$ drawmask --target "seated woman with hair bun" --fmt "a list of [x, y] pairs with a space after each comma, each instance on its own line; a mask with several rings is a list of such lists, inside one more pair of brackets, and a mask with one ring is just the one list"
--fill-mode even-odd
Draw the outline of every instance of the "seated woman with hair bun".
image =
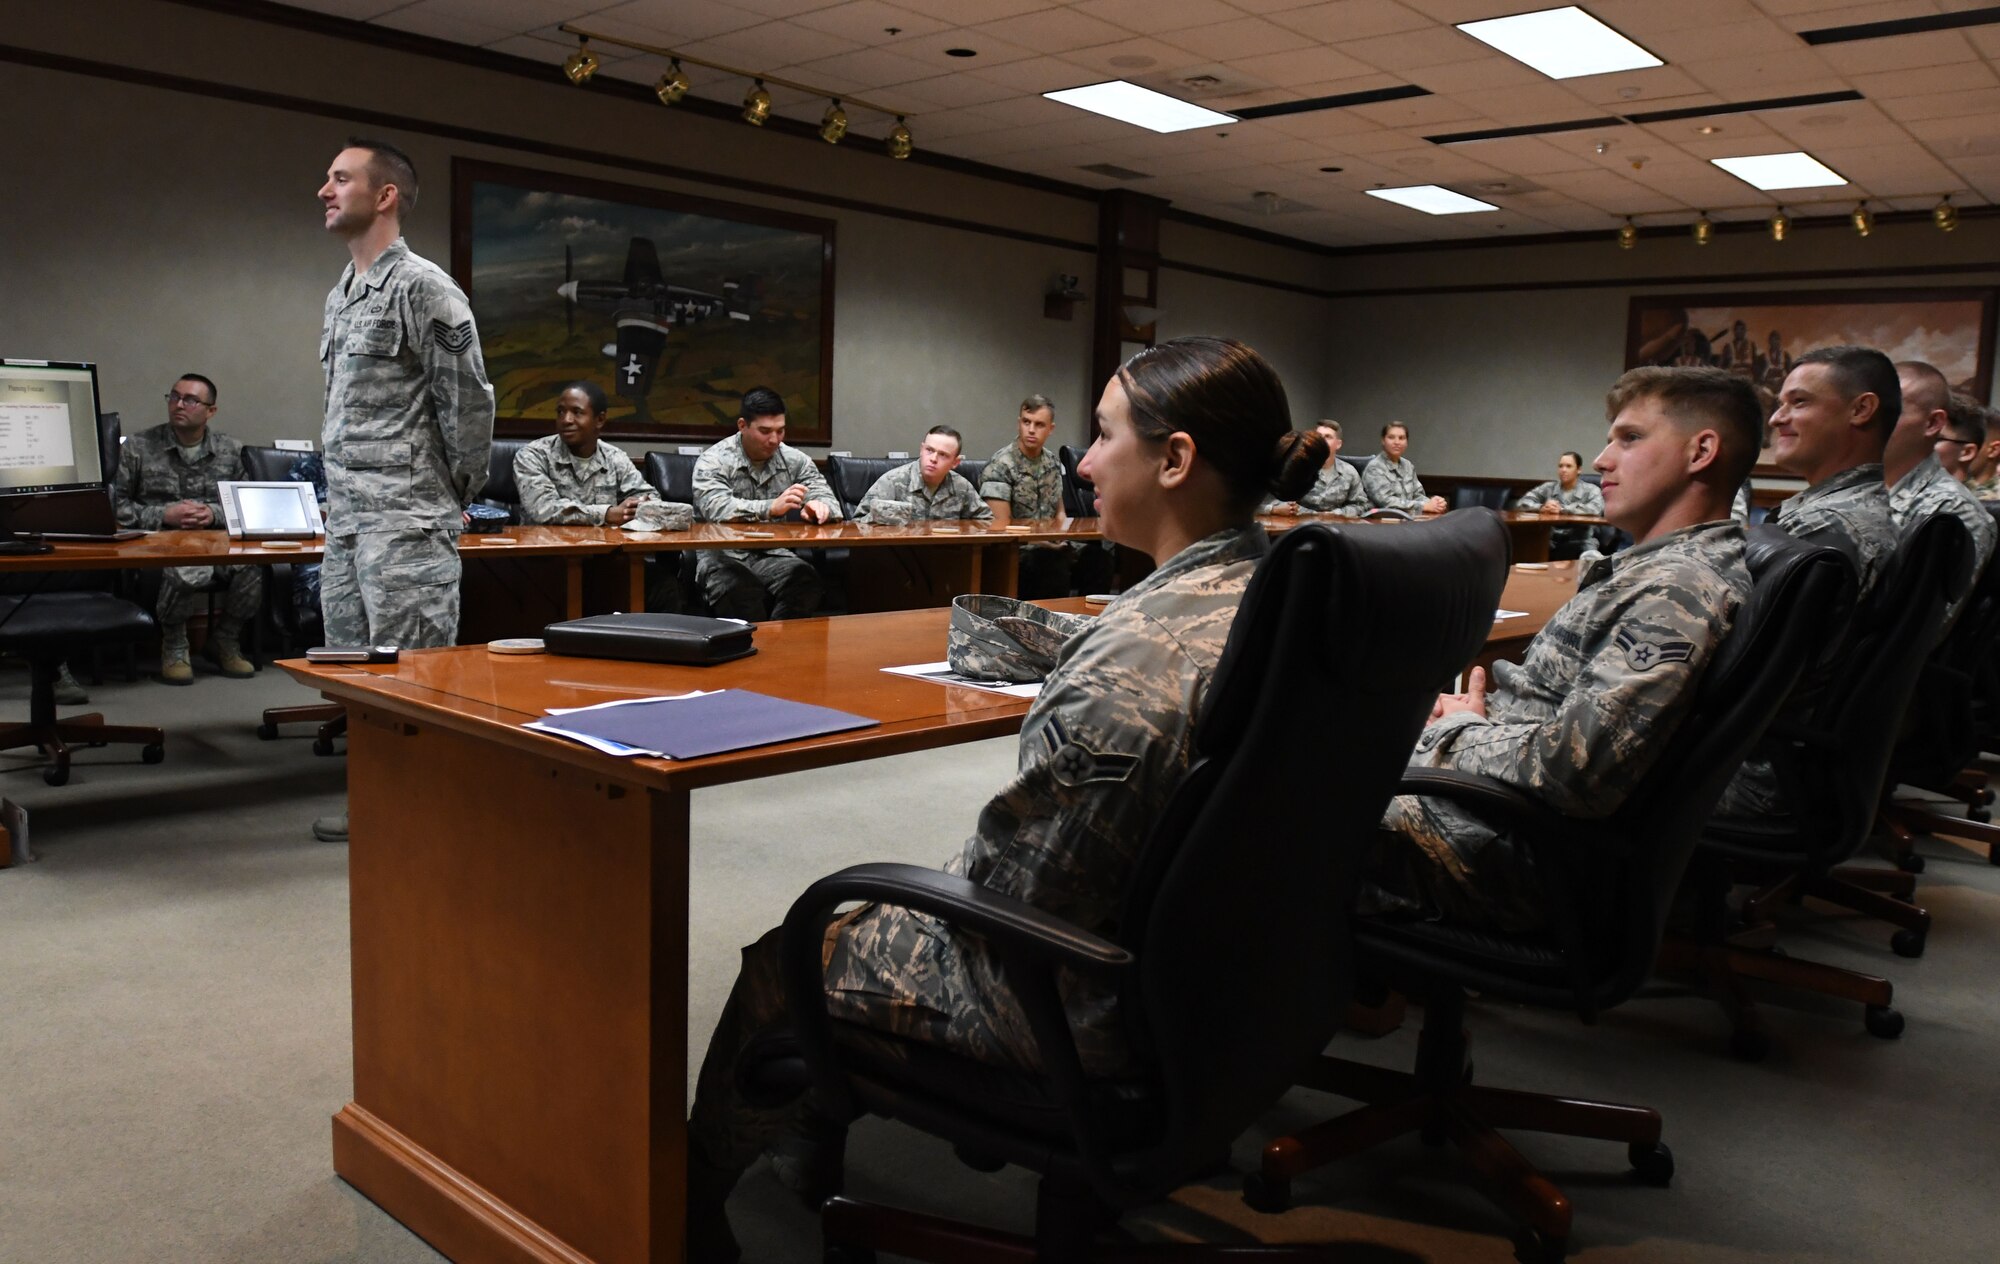
[[[1020, 731], [1017, 773], [981, 810], [972, 834], [944, 869], [1101, 934], [1110, 931], [1139, 853], [1189, 762], [1191, 741], [1238, 605], [1268, 541], [1252, 517], [1263, 496], [1295, 499], [1311, 485], [1328, 451], [1322, 435], [1294, 432], [1284, 387], [1264, 358], [1242, 343], [1192, 336], [1140, 351], [1107, 384], [1095, 412], [1099, 430], [1079, 469], [1092, 482], [1104, 537], [1151, 556], [1158, 567], [1066, 641]], [[871, 904], [844, 916], [829, 930], [824, 980], [831, 1010], [840, 1017], [1000, 1066], [1033, 1066], [1033, 1039], [996, 962], [977, 938], [901, 908]], [[737, 1258], [723, 1203], [741, 1172], [801, 1114], [796, 1105], [761, 1109], [745, 1099], [735, 1080], [738, 1058], [752, 1041], [787, 1024], [776, 929], [743, 951], [743, 966], [703, 1061], [689, 1120], [688, 1259], [703, 1262]], [[1065, 1000], [1086, 1071], [1112, 1072], [1128, 1062], [1111, 992], [1078, 980]], [[825, 1156], [808, 1145], [806, 1169]]]

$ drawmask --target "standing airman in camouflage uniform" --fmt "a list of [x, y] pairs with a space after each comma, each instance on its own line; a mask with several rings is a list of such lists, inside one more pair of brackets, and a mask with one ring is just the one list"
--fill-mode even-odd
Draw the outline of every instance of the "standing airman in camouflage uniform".
[[[241, 443], [209, 428], [219, 399], [213, 381], [194, 373], [178, 379], [167, 395], [169, 422], [128, 437], [121, 449], [115, 484], [118, 525], [149, 530], [222, 528], [225, 520], [217, 483], [245, 478]], [[161, 682], [176, 685], [193, 684], [187, 626], [200, 594], [219, 589], [226, 591], [223, 610], [208, 633], [208, 653], [226, 677], [249, 678], [256, 670], [241, 651], [240, 630], [260, 609], [263, 586], [262, 567], [244, 565], [224, 567], [172, 567], [163, 571], [155, 612], [162, 630]]]
[[[1558, 458], [1559, 477], [1537, 485], [1517, 500], [1513, 506], [1516, 510], [1591, 516], [1602, 516], [1604, 500], [1599, 488], [1580, 477], [1582, 462], [1581, 454], [1566, 451]], [[1551, 529], [1551, 544], [1563, 557], [1574, 556], [1594, 530], [1588, 526], [1558, 526]]]
[[1405, 455], [1409, 439], [1407, 426], [1400, 422], [1391, 422], [1384, 426], [1381, 435], [1382, 451], [1370, 459], [1361, 477], [1372, 507], [1393, 509], [1408, 514], [1444, 512], [1447, 507], [1442, 497], [1427, 495], [1413, 464]]
[[[1731, 497], [1759, 453], [1760, 409], [1749, 383], [1713, 368], [1643, 368], [1624, 375], [1612, 391], [1610, 441], [1594, 465], [1603, 474], [1607, 516], [1639, 541], [1633, 548], [1585, 566], [1576, 593], [1532, 640], [1520, 664], [1497, 663], [1490, 693], [1482, 670], [1472, 671], [1467, 694], [1442, 697], [1411, 758], [1412, 766], [1456, 769], [1491, 777], [1521, 789], [1568, 817], [1601, 818], [1616, 811], [1658, 757], [1692, 706], [1695, 688], [1751, 589], [1743, 528], [1728, 517]], [[1405, 795], [1391, 800], [1376, 861], [1377, 881], [1363, 891], [1363, 911], [1415, 912], [1510, 931], [1544, 927], [1547, 897], [1510, 836], [1450, 800]]]
[[631, 520], [639, 503], [661, 498], [621, 449], [599, 438], [609, 400], [595, 383], [578, 382], [564, 389], [557, 398], [557, 432], [525, 444], [514, 456], [514, 474], [523, 522], [620, 526]]
[[[940, 519], [991, 519], [994, 515], [972, 484], [954, 471], [959, 464], [962, 439], [957, 430], [940, 424], [927, 431], [917, 459], [884, 473], [870, 485], [857, 506], [855, 521], [916, 521]], [[877, 505], [895, 505], [894, 511], [879, 511]]]
[[[320, 192], [326, 229], [346, 240], [352, 260], [326, 298], [320, 352], [325, 379], [323, 449], [327, 475], [326, 543], [320, 579], [324, 633], [330, 645], [450, 646], [457, 638], [461, 568], [456, 546], [464, 511], [486, 481], [495, 409], [471, 310], [463, 293], [445, 272], [410, 250], [401, 236], [400, 216], [418, 202], [417, 175], [407, 155], [382, 141], [355, 140], [335, 157]], [[346, 838], [346, 815], [315, 821], [315, 835], [329, 840]]]
[[[1879, 350], [1837, 345], [1802, 355], [1786, 378], [1770, 423], [1773, 459], [1783, 470], [1807, 479], [1810, 486], [1779, 504], [1768, 520], [1798, 538], [1838, 548], [1856, 564], [1858, 602], [1868, 601], [1901, 539], [1890, 514], [1881, 461], [1891, 428], [1902, 409], [1900, 381], [1893, 365]], [[1752, 752], [1723, 793], [1716, 813], [1733, 818], [1752, 818], [1783, 813], [1786, 801], [1769, 754]], [[1826, 656], [1808, 668], [1782, 708], [1777, 723], [1808, 721], [1839, 669], [1846, 648], [1844, 635], [1835, 630]]]
[[329, 644], [394, 644], [406, 648], [451, 645], [457, 637], [460, 569], [457, 546], [463, 511], [485, 482], [495, 409], [471, 312], [463, 293], [444, 271], [411, 252], [400, 236], [400, 217], [416, 203], [415, 174], [405, 155], [380, 142], [356, 142], [336, 157], [321, 193], [328, 229], [346, 238], [354, 258], [327, 296], [320, 352], [326, 379], [323, 445], [328, 475], [327, 539], [321, 595]]
[[1326, 513], [1355, 517], [1364, 516], [1372, 507], [1358, 472], [1338, 455], [1342, 446], [1342, 428], [1336, 420], [1321, 420], [1315, 428], [1329, 442], [1330, 452], [1312, 487], [1295, 501], [1280, 501], [1274, 497], [1267, 497], [1259, 508], [1259, 513], [1272, 514]]
[[[1967, 579], [1968, 590], [1990, 561], [1998, 534], [1992, 515], [1973, 493], [1947, 471], [1937, 455], [1940, 448], [1959, 446], [1946, 437], [1951, 426], [1949, 385], [1942, 373], [1927, 363], [1911, 361], [1897, 365], [1903, 407], [1884, 451], [1883, 465], [1891, 520], [1905, 535], [1918, 523], [1938, 513], [1951, 513], [1967, 527], [1975, 549], [1975, 564]], [[1955, 614], [1960, 594], [1956, 598], [1946, 626]]]
[[[987, 502], [997, 526], [1019, 521], [1056, 519], [1063, 513], [1063, 471], [1059, 458], [1045, 447], [1054, 427], [1053, 405], [1047, 397], [1036, 393], [1023, 400], [1018, 417], [1018, 437], [993, 455], [982, 471], [979, 493]], [[1073, 566], [1081, 545], [1038, 543], [1023, 546], [1019, 561], [1018, 592], [1025, 599], [1060, 597], [1070, 595]]]
[[[842, 514], [836, 497], [810, 458], [783, 443], [786, 421], [783, 400], [768, 388], [756, 387], [744, 395], [737, 423], [738, 433], [710, 447], [697, 459], [692, 478], [696, 513], [700, 520], [719, 522], [765, 522], [779, 520], [795, 510], [809, 523], [837, 522]], [[702, 551], [698, 554], [697, 579], [716, 614], [754, 621], [810, 616], [817, 609], [823, 585], [810, 564], [789, 549]]]

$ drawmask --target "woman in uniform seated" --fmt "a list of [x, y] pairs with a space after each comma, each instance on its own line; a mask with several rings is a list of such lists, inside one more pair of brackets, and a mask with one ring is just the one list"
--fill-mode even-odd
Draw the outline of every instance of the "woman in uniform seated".
[[[1557, 479], [1540, 483], [1516, 501], [1513, 508], [1524, 511], [1538, 511], [1546, 518], [1564, 514], [1603, 516], [1605, 500], [1599, 487], [1581, 479], [1581, 456], [1575, 452], [1564, 452], [1558, 457]], [[1550, 558], [1559, 560], [1577, 558], [1593, 530], [1590, 526], [1558, 526], [1551, 530]]]
[[1442, 513], [1449, 507], [1441, 496], [1427, 495], [1413, 464], [1405, 455], [1409, 442], [1409, 430], [1401, 421], [1392, 421], [1383, 427], [1381, 434], [1381, 452], [1372, 457], [1362, 472], [1362, 483], [1372, 507], [1395, 510], [1403, 514]]
[[[1138, 854], [1189, 762], [1191, 739], [1241, 596], [1268, 542], [1252, 515], [1266, 494], [1291, 501], [1311, 485], [1328, 451], [1321, 435], [1293, 431], [1284, 387], [1262, 356], [1238, 342], [1198, 336], [1170, 341], [1133, 355], [1107, 384], [1095, 412], [1100, 432], [1082, 461], [1106, 538], [1149, 555], [1158, 567], [1068, 639], [1020, 731], [1018, 773], [983, 807], [971, 835], [944, 868], [1101, 934], [1110, 930]], [[841, 1017], [1001, 1066], [1032, 1066], [1033, 1038], [993, 959], [976, 939], [901, 908], [872, 905], [842, 916], [828, 932], [824, 978], [831, 1011]], [[734, 1076], [743, 1049], [787, 1022], [778, 964], [778, 929], [744, 950], [742, 969], [704, 1058], [689, 1119], [688, 1259], [700, 1262], [734, 1260], [738, 1253], [722, 1204], [741, 1172], [793, 1122], [813, 1128], [797, 1105], [763, 1109], [745, 1099]], [[1117, 1070], [1126, 1058], [1110, 992], [1080, 985], [1066, 1000], [1086, 1071]], [[834, 1142], [823, 1132], [794, 1156], [804, 1172], [824, 1172]]]

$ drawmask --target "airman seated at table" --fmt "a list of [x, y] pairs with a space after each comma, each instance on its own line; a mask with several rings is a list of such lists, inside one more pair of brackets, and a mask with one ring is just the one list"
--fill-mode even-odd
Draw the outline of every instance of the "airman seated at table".
[[[1559, 455], [1556, 479], [1539, 484], [1517, 500], [1514, 506], [1517, 510], [1538, 512], [1546, 518], [1556, 518], [1564, 514], [1599, 516], [1603, 514], [1604, 498], [1599, 488], [1581, 478], [1582, 456], [1571, 450]], [[1577, 557], [1592, 531], [1589, 526], [1556, 526], [1551, 531], [1551, 558], [1562, 559]]]
[[1448, 506], [1441, 496], [1427, 495], [1413, 464], [1406, 456], [1410, 433], [1404, 422], [1392, 421], [1383, 427], [1381, 434], [1381, 452], [1371, 458], [1362, 473], [1362, 481], [1372, 507], [1393, 509], [1409, 514], [1445, 512]]
[[1936, 440], [1934, 451], [1941, 465], [1948, 474], [1962, 483], [1969, 482], [1972, 465], [1985, 445], [1987, 432], [1986, 410], [1970, 397], [1952, 390], [1947, 397], [1945, 427]]
[[1325, 418], [1317, 423], [1316, 430], [1329, 443], [1329, 453], [1311, 488], [1294, 501], [1282, 501], [1269, 497], [1260, 508], [1260, 513], [1287, 515], [1306, 513], [1326, 513], [1357, 517], [1364, 516], [1372, 506], [1362, 485], [1360, 473], [1338, 456], [1342, 445], [1342, 430], [1339, 422]]
[[961, 460], [962, 436], [950, 426], [936, 425], [925, 434], [917, 459], [886, 472], [873, 482], [860, 500], [854, 520], [890, 524], [939, 519], [993, 519], [993, 511], [970, 482], [955, 472]]
[[1969, 395], [1954, 390], [1948, 408], [1955, 431], [1964, 435], [1979, 434], [1977, 446], [1967, 459], [1963, 475], [1967, 487], [1980, 500], [2000, 499], [2000, 417], [1995, 416], [2000, 410], [1989, 409]]
[[514, 471], [523, 522], [530, 524], [572, 524], [621, 526], [632, 519], [639, 504], [660, 497], [622, 450], [599, 437], [607, 416], [608, 398], [600, 385], [580, 380], [567, 385], [557, 398], [557, 432], [525, 444], [514, 457]]
[[[1267, 542], [1252, 513], [1267, 492], [1290, 500], [1306, 488], [1325, 456], [1321, 438], [1292, 431], [1283, 387], [1266, 362], [1247, 346], [1214, 338], [1182, 338], [1140, 351], [1108, 382], [1098, 406], [1099, 433], [1081, 466], [1095, 484], [1105, 536], [1160, 562], [1068, 642], [1020, 728], [1018, 771], [981, 810], [971, 835], [944, 869], [1101, 934], [1115, 922], [1141, 846], [1169, 807], [1172, 791], [1189, 765], [1192, 738], [1238, 605]], [[1034, 1061], [1032, 1036], [996, 961], [977, 939], [905, 909], [864, 905], [834, 923], [826, 942], [824, 981], [829, 1004], [838, 1016], [1004, 1067], [1023, 1067]], [[737, 1060], [753, 1042], [787, 1023], [775, 929], [750, 947], [701, 1067], [688, 1125], [688, 1260], [701, 1264], [738, 1258], [723, 1202], [744, 1169], [802, 1113], [795, 1105], [752, 1104], [737, 1085]], [[1065, 998], [1086, 1071], [1098, 1075], [1127, 1064], [1113, 993], [1084, 980]], [[816, 1175], [825, 1148], [802, 1153], [800, 1167]]]
[[[1883, 463], [1891, 520], [1905, 535], [1918, 523], [1938, 513], [1950, 513], [1966, 526], [1975, 549], [1975, 564], [1967, 579], [1968, 588], [1992, 558], [1998, 534], [1992, 515], [1974, 494], [1948, 472], [1939, 457], [1940, 449], [1956, 454], [1961, 445], [1948, 440], [1950, 389], [1946, 377], [1932, 365], [1919, 361], [1905, 361], [1895, 365], [1902, 394], [1902, 408], [1885, 447]], [[1948, 624], [1962, 592], [1955, 597]]]
[[[1054, 408], [1048, 397], [1035, 393], [1023, 400], [1018, 414], [1016, 439], [994, 454], [981, 473], [980, 495], [986, 500], [995, 524], [1003, 527], [1014, 521], [1054, 519], [1062, 513], [1063, 470], [1059, 458], [1045, 448], [1054, 428]], [[1037, 543], [1023, 546], [1020, 554], [1018, 592], [1024, 600], [1069, 596], [1073, 566], [1081, 545]]]
[[[757, 386], [743, 396], [735, 435], [714, 444], [698, 458], [693, 471], [693, 492], [697, 517], [703, 521], [747, 523], [779, 521], [795, 511], [808, 523], [836, 522], [841, 515], [836, 497], [811, 459], [783, 442], [786, 430], [785, 404], [773, 390]], [[716, 615], [753, 620], [811, 616], [818, 607], [823, 585], [810, 564], [789, 549], [700, 551], [696, 577]]]
[[[221, 529], [225, 523], [218, 482], [245, 479], [241, 443], [209, 428], [219, 397], [214, 383], [201, 374], [185, 374], [166, 392], [168, 422], [129, 436], [121, 448], [115, 486], [118, 525], [148, 529]], [[262, 567], [246, 565], [223, 567], [174, 567], [164, 570], [155, 612], [162, 631], [160, 682], [175, 685], [193, 684], [187, 625], [202, 592], [225, 591], [223, 610], [208, 631], [206, 653], [225, 677], [250, 678], [256, 671], [241, 651], [241, 627], [260, 610], [263, 587]]]
[[[1782, 470], [1806, 479], [1810, 486], [1781, 503], [1767, 519], [1797, 537], [1841, 549], [1855, 563], [1859, 586], [1856, 600], [1865, 601], [1885, 570], [1900, 537], [1890, 513], [1881, 459], [1892, 427], [1902, 410], [1901, 385], [1894, 365], [1880, 350], [1844, 345], [1819, 349], [1800, 356], [1785, 381], [1769, 425], [1773, 460]], [[1774, 765], [1767, 754], [1752, 753], [1726, 788], [1717, 806], [1718, 816], [1752, 818], [1781, 814], [1787, 809]], [[1776, 725], [1808, 719], [1823, 695], [1836, 664], [1830, 659], [1810, 666], [1782, 708]], [[1838, 637], [1829, 635], [1829, 646], [1838, 646]]]
[[[1743, 527], [1730, 518], [1732, 496], [1758, 457], [1762, 426], [1755, 396], [1746, 380], [1719, 369], [1645, 367], [1621, 376], [1609, 395], [1609, 440], [1593, 466], [1603, 477], [1604, 515], [1638, 541], [1626, 551], [1580, 565], [1576, 593], [1532, 640], [1520, 664], [1496, 663], [1490, 689], [1483, 669], [1471, 670], [1466, 693], [1441, 696], [1411, 758], [1411, 766], [1455, 769], [1499, 779], [1571, 817], [1600, 818], [1614, 813], [1670, 740], [1692, 705], [1695, 688], [1751, 590]], [[1391, 800], [1361, 903], [1362, 911], [1427, 916], [1507, 931], [1540, 929], [1546, 904], [1536, 877], [1509, 835], [1445, 799], [1404, 795]]]

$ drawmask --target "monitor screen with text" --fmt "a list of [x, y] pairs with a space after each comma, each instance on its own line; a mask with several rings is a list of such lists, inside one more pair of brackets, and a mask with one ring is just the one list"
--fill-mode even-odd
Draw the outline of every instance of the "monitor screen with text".
[[0, 359], [0, 495], [48, 491], [101, 485], [104, 478], [99, 440], [96, 380], [94, 365]]

